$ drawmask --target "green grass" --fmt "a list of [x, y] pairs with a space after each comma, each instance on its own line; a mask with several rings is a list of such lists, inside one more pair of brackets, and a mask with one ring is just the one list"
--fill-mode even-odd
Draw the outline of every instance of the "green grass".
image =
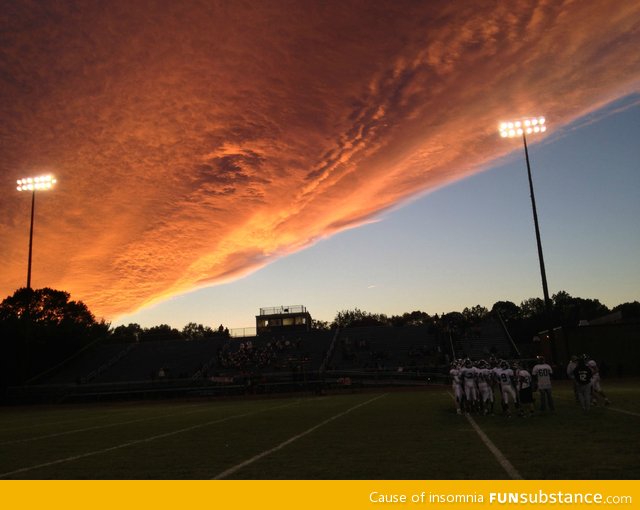
[[[248, 479], [497, 479], [509, 477], [465, 418], [455, 414], [448, 386], [399, 392], [355, 393], [328, 396], [279, 399], [246, 399], [193, 402], [177, 402], [46, 407], [0, 408], [0, 473], [5, 478], [30, 479], [208, 479], [298, 436], [294, 441], [229, 474], [227, 478]], [[606, 382], [605, 388], [614, 405], [607, 409], [598, 406], [586, 415], [574, 404], [569, 385], [555, 385], [556, 413], [524, 419], [498, 416], [472, 416], [477, 424], [525, 479], [640, 479], [640, 386], [637, 381]]]

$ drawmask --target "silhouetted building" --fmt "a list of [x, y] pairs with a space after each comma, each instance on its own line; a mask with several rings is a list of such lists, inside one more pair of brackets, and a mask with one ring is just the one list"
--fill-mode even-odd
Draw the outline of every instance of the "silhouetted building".
[[311, 328], [312, 320], [311, 316], [305, 307], [301, 305], [287, 306], [260, 308], [260, 313], [256, 318], [256, 327], [258, 335], [272, 333], [295, 331], [309, 331]]

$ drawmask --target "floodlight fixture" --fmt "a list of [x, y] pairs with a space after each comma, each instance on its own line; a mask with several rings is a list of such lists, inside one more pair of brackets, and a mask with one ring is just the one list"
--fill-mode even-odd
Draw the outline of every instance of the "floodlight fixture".
[[17, 191], [26, 191], [47, 190], [51, 189], [57, 182], [54, 176], [49, 174], [35, 177], [29, 177], [17, 180]]
[[506, 122], [501, 122], [499, 125], [499, 130], [502, 138], [512, 138], [518, 136], [522, 136], [526, 134], [539, 133], [544, 133], [546, 130], [546, 121], [545, 117], [535, 117], [531, 118], [526, 118], [518, 120]]

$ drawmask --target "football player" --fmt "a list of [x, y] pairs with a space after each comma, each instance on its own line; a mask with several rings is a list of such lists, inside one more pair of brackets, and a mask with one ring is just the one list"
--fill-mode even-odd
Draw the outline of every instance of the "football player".
[[590, 407], [591, 399], [591, 381], [593, 374], [591, 369], [587, 365], [584, 359], [580, 357], [573, 372], [575, 381], [576, 379], [579, 402], [584, 412], [588, 412]]
[[493, 370], [500, 387], [502, 399], [501, 403], [504, 414], [509, 417], [511, 416], [510, 407], [509, 405], [511, 401], [516, 407], [516, 394], [514, 388], [514, 375], [513, 371], [505, 360], [501, 360], [498, 366]]
[[572, 355], [568, 364], [566, 370], [567, 375], [572, 382], [573, 386], [573, 390], [575, 402], [579, 404], [577, 383], [574, 377], [573, 373], [578, 363], [578, 356]]
[[601, 380], [600, 376], [599, 369], [596, 362], [588, 356], [584, 355], [585, 360], [587, 366], [591, 369], [592, 373], [591, 385], [592, 397], [592, 405], [597, 405], [598, 403], [599, 397], [603, 399], [606, 406], [610, 405], [610, 401], [606, 396], [601, 387]]
[[451, 362], [451, 368], [449, 373], [451, 380], [453, 393], [454, 393], [456, 405], [456, 410], [457, 414], [462, 414], [463, 402], [463, 393], [460, 374], [460, 368], [457, 362]]
[[470, 412], [477, 408], [477, 368], [473, 366], [472, 362], [468, 357], [464, 363], [463, 367], [460, 371], [460, 376], [463, 383], [464, 392], [466, 403], [466, 412]]
[[493, 414], [494, 398], [492, 385], [493, 381], [493, 373], [489, 366], [489, 362], [482, 360], [479, 362], [478, 373], [478, 388], [483, 414]]
[[520, 406], [519, 415], [523, 417], [527, 417], [527, 412], [529, 416], [534, 415], [534, 403], [532, 389], [532, 379], [531, 375], [524, 367], [520, 367], [518, 363], [514, 364], [514, 369]]
[[547, 405], [552, 413], [555, 409], [551, 389], [552, 387], [551, 382], [551, 378], [553, 371], [550, 365], [546, 363], [543, 356], [537, 356], [537, 363], [532, 370], [532, 374], [535, 379], [540, 396], [540, 411], [545, 412]]

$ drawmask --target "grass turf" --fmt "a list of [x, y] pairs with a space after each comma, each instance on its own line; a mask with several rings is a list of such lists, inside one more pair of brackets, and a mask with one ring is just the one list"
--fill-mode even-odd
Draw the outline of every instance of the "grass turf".
[[[363, 393], [281, 399], [246, 399], [213, 401], [4, 408], [0, 410], [0, 477], [23, 479], [210, 479], [252, 458], [256, 460], [225, 476], [240, 479], [497, 479], [509, 477], [464, 416], [456, 415], [448, 387], [431, 387], [412, 391]], [[476, 423], [525, 479], [640, 479], [640, 386], [636, 380], [618, 382], [606, 381], [605, 388], [613, 403], [610, 408], [596, 407], [586, 415], [574, 404], [570, 386], [561, 383], [554, 388], [556, 412], [527, 418], [472, 415]]]

